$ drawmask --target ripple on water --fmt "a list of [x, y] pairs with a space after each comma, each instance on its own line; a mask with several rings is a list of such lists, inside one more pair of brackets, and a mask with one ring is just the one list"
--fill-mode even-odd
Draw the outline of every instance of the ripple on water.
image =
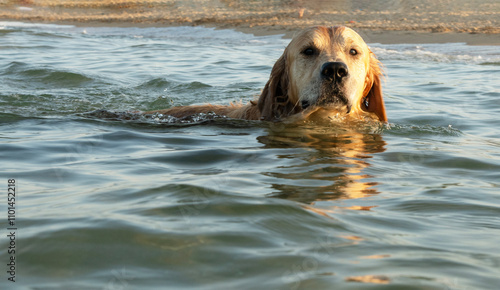
[[[429, 125], [410, 125], [392, 124], [389, 128], [383, 131], [390, 135], [407, 136], [417, 137], [430, 136], [449, 136], [454, 137], [462, 135], [462, 132], [450, 125], [446, 127], [437, 126]], [[424, 116], [420, 121], [425, 124], [426, 122]], [[433, 117], [429, 117], [432, 119]]]
[[60, 70], [48, 67], [44, 68], [34, 68], [26, 63], [18, 62], [13, 62], [8, 65], [3, 74], [12, 81], [22, 81], [29, 80], [29, 84], [24, 84], [25, 88], [49, 89], [54, 87], [59, 88], [77, 88], [82, 86], [86, 86], [95, 81], [95, 79], [89, 76], [80, 73]]

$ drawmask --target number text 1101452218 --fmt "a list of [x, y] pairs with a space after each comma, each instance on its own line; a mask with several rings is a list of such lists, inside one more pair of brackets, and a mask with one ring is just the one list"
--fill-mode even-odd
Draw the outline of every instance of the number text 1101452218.
[[7, 237], [9, 242], [7, 251], [8, 255], [7, 268], [8, 280], [12, 282], [16, 282], [16, 270], [17, 266], [16, 255], [16, 236], [17, 232], [16, 219], [16, 179], [8, 179], [7, 188], [7, 216], [8, 220], [7, 231]]

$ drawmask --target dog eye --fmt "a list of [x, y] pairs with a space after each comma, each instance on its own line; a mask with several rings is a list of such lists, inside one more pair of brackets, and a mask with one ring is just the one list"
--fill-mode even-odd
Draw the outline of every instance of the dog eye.
[[356, 49], [352, 48], [351, 50], [350, 48], [349, 54], [354, 56], [358, 54], [358, 51]]
[[310, 47], [307, 48], [302, 51], [302, 55], [303, 54], [307, 56], [311, 56], [315, 54], [316, 52], [316, 50], [314, 48]]

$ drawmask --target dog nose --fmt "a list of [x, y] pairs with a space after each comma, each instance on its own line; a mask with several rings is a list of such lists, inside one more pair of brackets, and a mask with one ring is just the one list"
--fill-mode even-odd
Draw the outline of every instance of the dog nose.
[[333, 80], [336, 82], [340, 82], [344, 77], [348, 76], [348, 68], [346, 64], [342, 62], [328, 62], [322, 65], [321, 72], [322, 77], [329, 80]]

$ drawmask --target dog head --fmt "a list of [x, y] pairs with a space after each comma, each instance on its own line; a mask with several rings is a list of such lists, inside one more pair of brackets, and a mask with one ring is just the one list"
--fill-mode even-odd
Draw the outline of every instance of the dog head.
[[297, 34], [291, 41], [273, 67], [270, 78], [263, 90], [258, 103], [262, 120], [275, 120], [298, 113], [304, 110], [313, 110], [319, 108], [327, 110], [340, 110], [351, 116], [357, 116], [374, 114], [380, 121], [387, 122], [387, 118], [382, 94], [381, 79], [382, 74], [379, 62], [363, 40], [354, 30], [344, 27], [326, 27], [320, 26], [307, 29]]

